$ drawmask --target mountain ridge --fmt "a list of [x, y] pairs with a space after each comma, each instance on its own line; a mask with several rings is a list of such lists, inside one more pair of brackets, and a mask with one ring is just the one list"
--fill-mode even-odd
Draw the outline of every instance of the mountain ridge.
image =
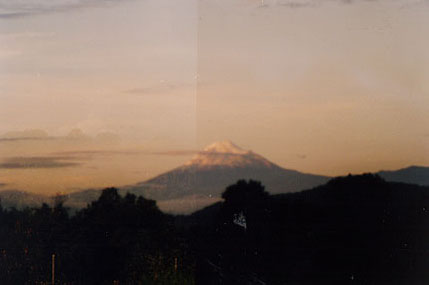
[[396, 182], [400, 182], [416, 184], [424, 186], [429, 184], [429, 167], [423, 166], [412, 165], [412, 166], [407, 167], [396, 170], [382, 170], [376, 173], [385, 179], [389, 181]]
[[[260, 180], [270, 194], [275, 194], [296, 192], [310, 189], [328, 182], [332, 177], [307, 173], [281, 167], [253, 151], [243, 149], [228, 140], [210, 144], [184, 164], [173, 169], [136, 184], [119, 187], [121, 195], [128, 192], [156, 200], [161, 209], [168, 212], [181, 213], [190, 213], [219, 201], [221, 194], [225, 188], [240, 179]], [[380, 171], [375, 173], [387, 181], [424, 185], [429, 185], [429, 167], [412, 165], [398, 170]], [[44, 202], [48, 203], [53, 201], [52, 197], [23, 191], [4, 189], [0, 194], [3, 207], [15, 207], [36, 206]], [[82, 208], [99, 197], [101, 191], [97, 189], [88, 189], [67, 194], [65, 205], [72, 208]]]

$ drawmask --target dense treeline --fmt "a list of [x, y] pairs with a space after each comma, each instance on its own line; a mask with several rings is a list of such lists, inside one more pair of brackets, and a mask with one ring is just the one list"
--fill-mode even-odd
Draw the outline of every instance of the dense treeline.
[[122, 198], [114, 188], [104, 189], [100, 198], [70, 218], [61, 201], [52, 208], [45, 204], [40, 208], [20, 210], [0, 210], [0, 274], [2, 284], [33, 284], [51, 281], [51, 257], [55, 254], [55, 268], [57, 284], [110, 284], [114, 281], [131, 284], [193, 284], [193, 261], [182, 236], [174, 230], [173, 217], [163, 214], [157, 207], [155, 201], [149, 200], [129, 194]]
[[333, 179], [325, 185], [303, 192], [270, 196], [259, 182], [242, 180], [227, 188], [223, 194], [224, 202], [216, 204], [191, 215], [174, 217], [160, 212], [154, 201], [128, 194], [122, 198], [114, 188], [105, 189], [99, 199], [70, 217], [60, 198], [52, 208], [46, 205], [36, 209], [0, 209], [0, 275], [2, 284], [47, 284], [51, 277], [51, 256], [55, 254], [57, 284], [159, 284], [391, 284], [429, 284], [429, 187], [386, 182], [377, 176], [368, 174]]
[[181, 221], [181, 225], [188, 227], [192, 232], [201, 254], [197, 264], [197, 282], [201, 284], [377, 284], [429, 284], [429, 188], [414, 185], [386, 182], [376, 175], [366, 175], [337, 178], [320, 187], [299, 193], [285, 194], [268, 197], [260, 183], [241, 181], [227, 189], [224, 193], [225, 202], [200, 211]]

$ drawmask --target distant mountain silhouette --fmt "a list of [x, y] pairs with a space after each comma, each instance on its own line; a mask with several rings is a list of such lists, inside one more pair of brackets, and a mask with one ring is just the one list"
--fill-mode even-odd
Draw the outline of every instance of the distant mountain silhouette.
[[376, 174], [382, 177], [387, 181], [396, 182], [409, 183], [429, 186], [429, 167], [417, 166], [412, 166], [394, 171], [381, 171]]
[[[240, 179], [252, 179], [260, 181], [265, 185], [268, 192], [274, 194], [296, 192], [312, 188], [325, 183], [332, 177], [303, 173], [298, 171], [280, 167], [260, 155], [249, 150], [245, 150], [229, 141], [220, 141], [208, 146], [183, 165], [150, 179], [134, 185], [125, 186], [120, 188], [120, 192], [123, 196], [128, 192], [156, 200], [161, 210], [172, 213], [191, 213], [221, 200], [220, 195], [225, 188]], [[412, 166], [407, 168], [391, 171], [382, 171], [375, 173], [387, 181], [407, 183], [429, 186], [429, 167], [417, 166]], [[44, 203], [52, 203], [53, 199], [47, 196], [14, 190], [5, 190], [0, 192], [3, 207], [15, 207], [38, 206]], [[65, 196], [65, 206], [74, 209], [80, 209], [98, 198], [102, 192], [98, 189], [90, 189], [69, 194]]]
[[47, 203], [51, 202], [52, 198], [48, 196], [23, 191], [15, 190], [5, 190], [0, 192], [0, 196], [1, 206], [4, 208], [15, 208], [20, 209], [26, 207], [39, 207], [43, 203]]
[[263, 157], [251, 151], [244, 150], [229, 141], [222, 141], [210, 145], [182, 166], [138, 184], [122, 188], [122, 192], [129, 192], [159, 201], [174, 200], [183, 203], [183, 199], [194, 201], [194, 208], [182, 209], [188, 212], [207, 205], [208, 203], [201, 204], [198, 200], [204, 199], [207, 203], [211, 198], [214, 203], [219, 200], [221, 192], [229, 185], [240, 179], [253, 179], [262, 181], [270, 193], [281, 193], [294, 192], [310, 188], [326, 182], [331, 178], [324, 176], [302, 173], [297, 171], [283, 168], [269, 161]]

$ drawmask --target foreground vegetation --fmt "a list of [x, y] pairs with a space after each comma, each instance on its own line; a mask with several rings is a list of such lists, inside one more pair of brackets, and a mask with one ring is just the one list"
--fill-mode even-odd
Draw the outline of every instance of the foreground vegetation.
[[56, 262], [55, 267], [58, 284], [68, 283], [75, 284], [111, 284], [114, 280], [132, 284], [193, 284], [194, 260], [190, 259], [188, 245], [174, 228], [173, 217], [163, 214], [157, 207], [155, 201], [149, 200], [129, 194], [122, 198], [114, 188], [104, 189], [100, 198], [70, 218], [61, 200], [52, 208], [45, 204], [40, 208], [19, 211], [15, 209], [0, 212], [0, 247], [2, 251], [0, 258], [0, 274], [2, 278], [2, 284], [33, 284], [37, 282], [44, 282], [51, 279], [51, 258], [54, 253]]
[[171, 216], [160, 212], [154, 201], [128, 194], [122, 198], [114, 188], [105, 189], [99, 199], [70, 217], [60, 198], [52, 208], [47, 205], [34, 209], [0, 209], [0, 274], [2, 284], [32, 284], [50, 281], [51, 275], [51, 257], [55, 254], [56, 284], [111, 284], [115, 281], [121, 284], [362, 284], [428, 284], [429, 277], [429, 188], [414, 185], [386, 182], [377, 176], [367, 174], [333, 179], [325, 185], [298, 193], [270, 196], [258, 181], [240, 181], [227, 188], [223, 195], [224, 201], [188, 216]]

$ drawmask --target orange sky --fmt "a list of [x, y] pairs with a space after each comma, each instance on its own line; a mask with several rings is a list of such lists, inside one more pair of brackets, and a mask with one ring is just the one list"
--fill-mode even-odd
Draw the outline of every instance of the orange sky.
[[[123, 1], [77, 0], [58, 1], [28, 0], [27, 4], [0, 0], [0, 164], [38, 161], [32, 167], [0, 168], [0, 189], [21, 189], [45, 193], [68, 192], [86, 188], [136, 183], [179, 165], [191, 157], [191, 153], [214, 141], [228, 139], [247, 149], [251, 149], [283, 167], [320, 174], [333, 175], [400, 168], [410, 165], [429, 165], [429, 8], [428, 2], [415, 0], [344, 1], [286, 0], [255, 1], [251, 0], [173, 0]], [[64, 160], [64, 152], [81, 152]], [[39, 162], [51, 167], [38, 167]]]

